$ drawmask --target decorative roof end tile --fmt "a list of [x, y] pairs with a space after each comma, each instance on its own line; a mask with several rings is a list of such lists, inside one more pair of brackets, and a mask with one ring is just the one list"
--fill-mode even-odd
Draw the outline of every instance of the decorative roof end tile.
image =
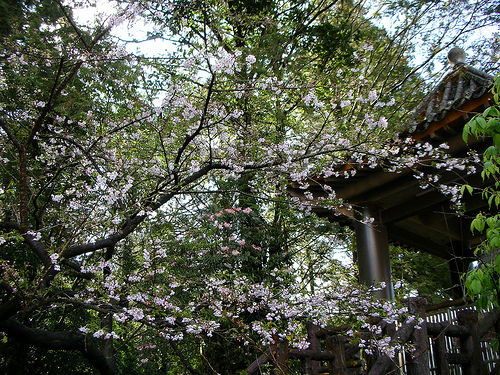
[[448, 60], [452, 67], [454, 67], [457, 65], [461, 64], [465, 64], [466, 59], [466, 55], [465, 51], [461, 48], [457, 47], [453, 47], [449, 52], [448, 55]]

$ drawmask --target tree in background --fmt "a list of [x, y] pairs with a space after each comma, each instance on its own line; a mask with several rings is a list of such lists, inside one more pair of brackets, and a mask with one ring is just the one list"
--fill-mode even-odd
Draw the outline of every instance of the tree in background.
[[400, 287], [396, 289], [396, 298], [406, 298], [409, 296], [418, 296], [426, 298], [428, 304], [435, 304], [452, 299], [452, 284], [450, 278], [449, 267], [447, 261], [427, 253], [423, 253], [399, 247], [391, 247], [391, 264], [393, 279], [398, 280]]
[[[337, 169], [351, 157], [374, 167], [404, 168], [408, 161], [418, 162], [407, 144], [394, 144], [389, 137], [418, 96], [408, 97], [405, 84], [423, 82], [407, 64], [407, 46], [366, 21], [362, 4], [347, 2], [122, 2], [114, 15], [93, 25], [78, 25], [71, 6], [55, 1], [1, 2], [5, 12], [0, 63], [1, 259], [0, 329], [3, 333], [1, 369], [8, 371], [84, 373], [171, 373], [236, 372], [262, 352], [275, 336], [299, 347], [307, 347], [301, 326], [305, 318], [323, 324], [358, 315], [358, 324], [368, 324], [364, 316], [377, 312], [394, 321], [403, 312], [366, 297], [360, 304], [360, 290], [348, 276], [336, 279], [334, 273], [299, 275], [305, 283], [297, 283], [294, 268], [306, 256], [329, 255], [328, 240], [341, 238], [329, 224], [309, 215], [310, 204], [295, 201], [283, 193], [287, 182], [342, 173]], [[109, 32], [121, 24], [137, 25], [140, 16], [157, 24], [151, 38], [171, 39], [179, 48], [154, 57], [129, 54]], [[234, 361], [225, 363], [214, 355], [216, 348], [231, 349]], [[326, 188], [325, 206], [333, 210], [342, 203]], [[387, 350], [380, 341], [372, 343], [379, 350]], [[77, 359], [66, 351], [80, 351]], [[404, 105], [395, 102], [409, 97]]]

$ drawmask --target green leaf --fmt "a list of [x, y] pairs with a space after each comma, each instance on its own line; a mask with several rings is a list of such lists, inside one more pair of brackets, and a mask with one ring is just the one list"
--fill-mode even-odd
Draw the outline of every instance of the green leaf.
[[471, 226], [471, 231], [474, 232], [474, 229], [478, 230], [480, 233], [483, 232], [485, 226], [485, 222], [483, 218], [478, 216], [472, 221]]
[[493, 106], [489, 107], [484, 111], [482, 116], [486, 118], [487, 117], [498, 117], [500, 116], [500, 112], [496, 106]]
[[471, 186], [467, 184], [466, 184], [461, 187], [461, 194], [463, 195], [466, 189], [471, 196], [473, 192], [473, 190], [472, 186]]
[[492, 341], [490, 345], [491, 345], [491, 347], [494, 351], [498, 352], [500, 347], [500, 339], [498, 338], [496, 338], [496, 339]]
[[496, 147], [497, 145], [497, 154], [498, 152], [498, 148], [500, 145], [500, 129], [496, 129], [496, 128], [500, 126], [500, 121], [498, 121], [491, 125], [496, 127], [495, 128], [494, 130], [495, 130], [496, 134], [493, 135], [493, 142]]
[[494, 270], [496, 273], [500, 273], [500, 254], [496, 257], [495, 261]]
[[485, 125], [487, 124], [486, 120], [482, 117], [478, 116], [477, 118], [476, 116], [476, 121], [480, 131], [482, 132], [486, 130], [487, 126]]
[[475, 116], [468, 124], [470, 134], [477, 135], [477, 116]]
[[499, 111], [498, 107], [492, 106], [494, 107], [489, 107], [493, 109], [491, 109], [489, 114], [491, 115], [489, 116], [496, 117], [500, 117], [500, 109]]
[[499, 248], [500, 246], [500, 237], [498, 234], [491, 238], [489, 242], [490, 242], [490, 246], [493, 248]]
[[496, 225], [496, 221], [497, 221], [495, 217], [488, 217], [486, 220], [486, 225], [487, 223], [488, 227], [494, 227]]
[[477, 269], [477, 273], [476, 273], [479, 280], [480, 278], [480, 280], [484, 278], [484, 273], [482, 269], [480, 268]]
[[473, 279], [470, 285], [470, 289], [474, 294], [478, 294], [480, 293], [482, 289], [482, 285], [480, 280], [476, 279]]
[[470, 130], [469, 123], [464, 126], [463, 131], [462, 138], [465, 143], [467, 143], [468, 139], [468, 135], [470, 134]]
[[497, 147], [493, 146], [491, 146], [487, 148], [484, 153], [484, 159], [490, 160], [493, 157], [498, 153], [498, 151]]

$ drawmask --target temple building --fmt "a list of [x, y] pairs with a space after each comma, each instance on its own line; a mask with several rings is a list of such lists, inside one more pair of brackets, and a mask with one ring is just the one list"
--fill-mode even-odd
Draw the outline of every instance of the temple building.
[[[470, 229], [471, 222], [478, 212], [488, 210], [487, 202], [481, 198], [481, 194], [465, 195], [463, 199], [464, 209], [459, 216], [453, 206], [450, 195], [443, 194], [435, 185], [423, 188], [411, 168], [396, 173], [383, 170], [365, 168], [361, 165], [349, 165], [348, 168], [356, 168], [357, 172], [352, 178], [332, 177], [321, 179], [320, 184], [310, 184], [307, 190], [317, 197], [322, 196], [321, 184], [327, 184], [335, 191], [337, 196], [350, 204], [354, 209], [340, 214], [317, 206], [312, 209], [319, 215], [355, 229], [357, 248], [356, 260], [359, 268], [360, 281], [371, 286], [374, 282], [386, 282], [389, 286], [378, 295], [389, 299], [393, 298], [389, 252], [390, 243], [435, 255], [447, 261], [449, 265], [452, 282], [457, 286], [454, 291], [457, 297], [461, 295], [460, 278], [474, 259], [474, 250], [483, 238], [477, 233], [472, 233]], [[400, 138], [411, 138], [416, 142], [429, 143], [435, 146], [445, 143], [449, 146], [448, 152], [451, 157], [463, 157], [472, 149], [481, 154], [488, 146], [488, 140], [469, 137], [467, 145], [462, 138], [463, 127], [476, 113], [480, 113], [493, 104], [493, 96], [490, 91], [495, 78], [465, 63], [465, 53], [460, 48], [453, 48], [448, 56], [453, 69], [423, 101], [415, 110], [413, 119], [403, 134], [398, 134]], [[460, 186], [465, 183], [474, 187], [483, 188], [489, 184], [483, 180], [480, 173], [468, 174], [466, 170], [439, 171], [441, 184]], [[298, 184], [290, 184], [289, 194], [304, 199], [304, 192]], [[423, 173], [433, 173], [433, 168], [430, 164], [417, 167]], [[362, 219], [365, 215], [374, 218], [371, 224]]]

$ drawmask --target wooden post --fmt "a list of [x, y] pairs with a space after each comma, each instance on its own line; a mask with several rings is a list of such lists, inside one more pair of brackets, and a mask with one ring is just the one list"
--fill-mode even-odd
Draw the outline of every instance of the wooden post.
[[426, 323], [426, 310], [427, 302], [425, 298], [412, 299], [409, 300], [409, 313], [415, 315], [415, 319], [423, 319], [423, 322], [419, 326], [420, 328], [416, 327], [411, 336], [410, 341], [414, 346], [414, 350], [407, 365], [407, 371], [408, 375], [425, 375], [430, 374], [429, 361], [429, 342]]
[[330, 374], [343, 375], [347, 373], [346, 368], [345, 343], [345, 337], [337, 335], [327, 337], [327, 342], [328, 350], [335, 356], [333, 361], [329, 361], [328, 369]]
[[[391, 375], [401, 375], [400, 367], [402, 366], [402, 358], [398, 355], [393, 358], [393, 362], [390, 367], [389, 372]], [[387, 324], [383, 329], [383, 335], [388, 335], [386, 336], [392, 337], [395, 335], [396, 331], [396, 327], [395, 323], [391, 323], [393, 324]]]
[[[372, 351], [371, 355], [365, 352], [363, 354], [365, 360], [366, 366], [369, 372], [378, 361], [379, 361], [380, 357], [379, 352], [377, 351]], [[392, 362], [392, 357], [391, 360]]]
[[[366, 367], [368, 371], [376, 364], [380, 357], [380, 354], [378, 350], [373, 350], [370, 355], [365, 351], [363, 354], [364, 360], [365, 358]], [[369, 317], [368, 319], [368, 323], [373, 326], [374, 325], [378, 325], [381, 327], [382, 331], [382, 335], [387, 335], [392, 337], [393, 334], [395, 334], [395, 329], [391, 332], [387, 332], [387, 325], [383, 322], [381, 318]], [[393, 374], [396, 375], [398, 374]]]
[[[405, 344], [409, 339], [414, 329], [415, 322], [407, 322], [402, 325], [391, 338], [391, 344], [399, 343], [400, 344]], [[390, 357], [385, 354], [383, 354], [369, 371], [368, 375], [383, 375], [387, 373], [387, 369], [389, 369], [393, 361]]]
[[275, 357], [273, 358], [274, 362], [274, 367], [270, 374], [275, 375], [289, 375], [289, 358], [288, 341], [279, 341], [278, 336], [273, 337], [274, 342], [271, 346], [272, 353], [275, 353]]
[[260, 370], [261, 366], [269, 362], [270, 360], [274, 355], [272, 351], [272, 348], [269, 348], [269, 349], [256, 359], [251, 365], [247, 367], [246, 372], [247, 375], [252, 375], [256, 373], [257, 373], [257, 371], [261, 372]]
[[472, 335], [460, 338], [460, 350], [461, 354], [471, 358], [471, 360], [462, 364], [462, 369], [463, 375], [480, 375], [483, 364], [482, 355], [480, 345], [480, 338], [478, 334], [478, 316], [477, 311], [468, 309], [460, 311], [457, 315], [457, 320], [459, 324], [468, 327]]
[[277, 355], [277, 364], [279, 372], [277, 373], [280, 375], [288, 375], [289, 373], [289, 360], [288, 341], [284, 341], [280, 342], [279, 345]]
[[[306, 325], [307, 330], [308, 340], [310, 344], [309, 349], [316, 351], [320, 351], [321, 349], [320, 341], [316, 334], [319, 332], [319, 327], [315, 325], [310, 322], [307, 322]], [[308, 358], [303, 361], [303, 369], [305, 374], [315, 374], [319, 372], [320, 366], [320, 362], [312, 360], [311, 358]]]
[[449, 364], [446, 351], [445, 333], [443, 331], [435, 338], [433, 342], [434, 358], [436, 366], [436, 375], [448, 375], [449, 371]]

